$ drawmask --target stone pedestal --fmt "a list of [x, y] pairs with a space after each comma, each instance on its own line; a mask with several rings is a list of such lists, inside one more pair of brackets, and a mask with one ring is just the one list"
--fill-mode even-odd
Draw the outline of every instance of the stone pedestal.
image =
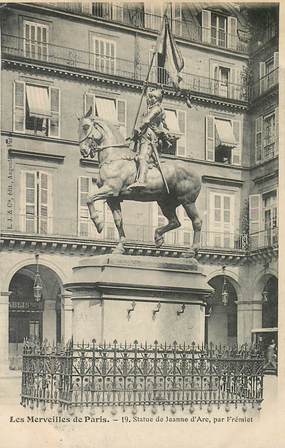
[[94, 338], [99, 342], [111, 342], [115, 339], [121, 342], [132, 342], [136, 340], [151, 343], [155, 341], [171, 343], [175, 340], [179, 343], [204, 342], [205, 312], [205, 298], [212, 290], [206, 282], [206, 277], [195, 259], [175, 259], [168, 258], [118, 255], [113, 254], [92, 257], [81, 261], [73, 270], [73, 278], [63, 287], [72, 292], [73, 314], [72, 330], [75, 342], [90, 341]]

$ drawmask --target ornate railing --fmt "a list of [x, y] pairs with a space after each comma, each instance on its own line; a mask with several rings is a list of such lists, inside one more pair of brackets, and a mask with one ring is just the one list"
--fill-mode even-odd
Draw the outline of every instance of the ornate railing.
[[[105, 56], [92, 52], [45, 43], [45, 51], [43, 51], [43, 43], [39, 41], [32, 41], [16, 36], [2, 34], [2, 52], [3, 58], [22, 58], [28, 61], [36, 61], [40, 63], [67, 68], [73, 70], [81, 70], [91, 72], [109, 77], [122, 78], [132, 81], [145, 82], [149, 68], [148, 64], [140, 63], [134, 60], [129, 60], [116, 57]], [[179, 86], [194, 93], [199, 93], [221, 97], [227, 99], [242, 101], [248, 101], [248, 87], [244, 84], [237, 84], [229, 82], [223, 83], [216, 79], [184, 72], [181, 72], [182, 80]], [[151, 70], [150, 77], [150, 82], [167, 86], [174, 86], [164, 68], [154, 65]]]
[[[123, 4], [107, 2], [94, 2], [90, 8], [84, 6], [84, 3], [79, 4], [69, 3], [48, 3], [47, 5], [52, 8], [64, 10], [73, 13], [82, 14], [95, 17], [100, 19], [138, 28], [156, 32], [160, 32], [164, 15], [154, 14], [144, 11], [143, 3], [137, 3]], [[190, 20], [187, 16], [187, 7], [185, 3], [181, 18], [177, 18], [169, 17], [172, 31], [175, 37], [181, 38], [189, 41], [220, 48], [228, 49], [243, 53], [248, 53], [248, 43], [240, 38], [238, 33], [232, 34], [224, 32], [220, 29], [218, 31], [214, 28], [206, 28], [199, 25], [197, 21]]]
[[[104, 230], [99, 234], [96, 230], [94, 224], [88, 216], [77, 220], [64, 217], [55, 216], [48, 218], [48, 225], [44, 227], [42, 226], [37, 228], [36, 223], [38, 215], [28, 215], [28, 224], [25, 219], [25, 215], [13, 214], [11, 222], [11, 215], [4, 214], [0, 215], [0, 221], [3, 231], [7, 231], [20, 236], [30, 235], [31, 236], [49, 236], [55, 238], [73, 238], [83, 240], [113, 242], [118, 241], [118, 234], [114, 222], [108, 219], [104, 221]], [[246, 234], [241, 234], [237, 232], [227, 232], [201, 231], [201, 248], [206, 249], [247, 250], [249, 242]], [[141, 224], [132, 224], [125, 222], [124, 226], [127, 242], [132, 243], [138, 242], [149, 244], [154, 244], [154, 235], [156, 226]], [[171, 231], [165, 234], [165, 246], [180, 247], [188, 247], [192, 244], [193, 238], [193, 232], [190, 220], [188, 225], [176, 230]]]
[[268, 91], [272, 89], [273, 87], [278, 86], [279, 80], [279, 67], [277, 67], [269, 73], [265, 75], [249, 86], [249, 100], [253, 100], [264, 94]]
[[142, 345], [135, 341], [133, 345], [120, 344], [115, 340], [112, 345], [98, 344], [94, 341], [90, 344], [75, 345], [71, 342], [66, 347], [42, 345], [32, 342], [25, 342], [23, 353], [23, 363], [21, 401], [22, 405], [32, 407], [36, 406], [45, 410], [47, 405], [58, 405], [60, 410], [68, 409], [71, 414], [75, 408], [88, 408], [92, 414], [98, 407], [101, 411], [111, 407], [113, 415], [119, 409], [124, 411], [130, 408], [134, 414], [139, 408], [145, 410], [150, 407], [154, 413], [158, 407], [163, 409], [170, 408], [173, 413], [178, 408], [188, 408], [192, 413], [197, 406], [207, 406], [209, 413], [215, 404], [218, 408], [224, 404], [228, 411], [231, 405], [242, 405], [245, 411], [247, 405], [260, 407], [263, 399], [263, 371], [264, 359], [257, 346], [225, 347], [211, 345], [207, 346], [189, 345], [180, 345], [175, 342], [171, 345], [159, 344], [156, 340], [153, 345]]
[[249, 236], [249, 240], [250, 244], [249, 246], [251, 251], [252, 250], [267, 248], [271, 248], [278, 247], [278, 238], [279, 236], [278, 227], [273, 227], [275, 228], [270, 228], [259, 232], [253, 233]]

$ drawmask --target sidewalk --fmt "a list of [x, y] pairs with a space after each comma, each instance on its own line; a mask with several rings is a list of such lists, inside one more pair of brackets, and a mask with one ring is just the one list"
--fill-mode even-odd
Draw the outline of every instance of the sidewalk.
[[[20, 404], [21, 377], [16, 373], [12, 373], [10, 378], [0, 379], [0, 422], [1, 434], [7, 438], [6, 443], [2, 444], [3, 448], [67, 448], [95, 448], [99, 447], [110, 448], [149, 448], [155, 447], [160, 448], [166, 448], [177, 445], [181, 448], [192, 446], [196, 448], [221, 448], [228, 445], [232, 448], [243, 446], [253, 446], [257, 448], [275, 448], [279, 445], [274, 442], [275, 429], [278, 415], [277, 410], [277, 376], [265, 376], [264, 381], [264, 401], [260, 412], [250, 409], [246, 413], [232, 408], [228, 414], [223, 409], [219, 411], [214, 409], [210, 415], [206, 409], [200, 410], [196, 409], [194, 416], [204, 416], [209, 418], [233, 416], [248, 417], [252, 416], [255, 424], [245, 423], [228, 423], [224, 424], [190, 423], [191, 416], [188, 409], [172, 415], [170, 411], [158, 411], [157, 415], [146, 412], [141, 415], [151, 417], [164, 416], [164, 423], [134, 423], [128, 424], [122, 423], [120, 413], [116, 417], [119, 421], [115, 423], [114, 417], [107, 411], [96, 410], [95, 418], [101, 416], [107, 419], [107, 423], [93, 422], [84, 422], [85, 412], [74, 414], [84, 419], [82, 423], [22, 423], [27, 421], [27, 416], [58, 416], [57, 407], [53, 410], [49, 409], [44, 413], [39, 409], [23, 408]], [[252, 436], [256, 442], [265, 428], [274, 432], [269, 444], [264, 436], [259, 444], [249, 443]], [[187, 417], [189, 423], [165, 423], [166, 415], [170, 417]], [[132, 420], [132, 412], [126, 412], [124, 416], [128, 416]], [[241, 442], [242, 438], [246, 438], [245, 442]], [[220, 441], [215, 443], [216, 437]], [[64, 413], [63, 417], [70, 416]], [[18, 418], [18, 423], [14, 422]]]

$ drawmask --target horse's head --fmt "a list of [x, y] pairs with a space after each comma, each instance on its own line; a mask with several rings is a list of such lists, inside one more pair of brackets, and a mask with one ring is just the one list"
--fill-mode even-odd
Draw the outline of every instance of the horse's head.
[[79, 142], [81, 155], [85, 158], [89, 157], [94, 158], [96, 151], [97, 147], [101, 144], [104, 136], [103, 133], [103, 129], [98, 124], [92, 116], [92, 109], [90, 108], [86, 115], [79, 119]]

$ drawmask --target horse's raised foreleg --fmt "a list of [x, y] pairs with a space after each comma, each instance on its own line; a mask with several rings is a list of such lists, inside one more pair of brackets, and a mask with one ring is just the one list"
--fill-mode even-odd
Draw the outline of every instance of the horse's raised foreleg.
[[102, 187], [97, 190], [95, 194], [90, 195], [87, 199], [87, 204], [89, 211], [90, 217], [94, 224], [99, 234], [100, 233], [101, 233], [104, 227], [104, 224], [95, 206], [95, 202], [99, 200], [103, 200], [113, 196], [113, 190], [110, 186], [106, 185], [103, 185]]
[[107, 200], [107, 203], [112, 213], [115, 224], [118, 231], [119, 237], [119, 241], [118, 245], [114, 248], [112, 252], [115, 253], [120, 253], [120, 254], [125, 252], [124, 244], [125, 238], [125, 234], [123, 226], [123, 222], [121, 210], [121, 204], [119, 199], [117, 198], [111, 198]]
[[197, 252], [200, 247], [201, 231], [202, 225], [202, 220], [200, 217], [195, 204], [194, 202], [188, 203], [187, 201], [186, 203], [182, 203], [183, 206], [187, 214], [187, 215], [190, 219], [191, 220], [194, 233], [193, 238], [192, 249], [196, 254]]
[[160, 201], [158, 204], [164, 216], [167, 218], [168, 222], [166, 225], [159, 227], [155, 230], [155, 234], [154, 237], [156, 246], [159, 247], [164, 243], [164, 239], [163, 235], [167, 232], [171, 230], [173, 230], [181, 226], [176, 214], [176, 210], [177, 204], [175, 204], [171, 202], [165, 202]]

